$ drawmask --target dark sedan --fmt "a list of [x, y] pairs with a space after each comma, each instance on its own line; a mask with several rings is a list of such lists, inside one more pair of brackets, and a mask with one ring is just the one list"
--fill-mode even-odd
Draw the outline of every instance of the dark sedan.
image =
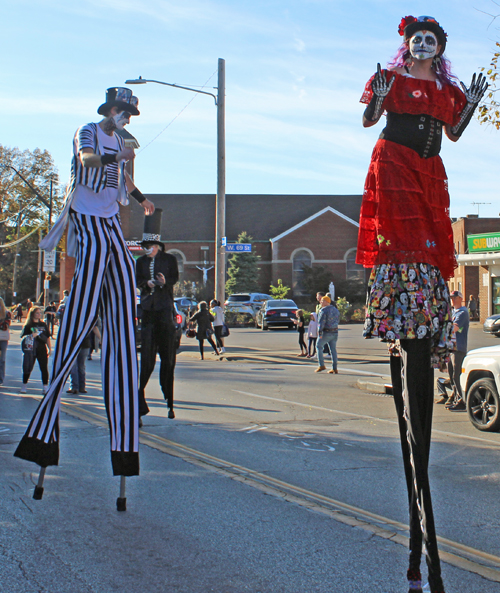
[[483, 325], [483, 331], [486, 333], [493, 334], [500, 338], [500, 314], [496, 314], [491, 316], [486, 319]]
[[256, 318], [256, 325], [263, 330], [267, 330], [271, 327], [286, 326], [292, 329], [295, 325], [294, 322], [298, 308], [296, 304], [293, 300], [283, 299], [280, 300], [277, 299], [265, 301], [262, 307], [258, 312]]

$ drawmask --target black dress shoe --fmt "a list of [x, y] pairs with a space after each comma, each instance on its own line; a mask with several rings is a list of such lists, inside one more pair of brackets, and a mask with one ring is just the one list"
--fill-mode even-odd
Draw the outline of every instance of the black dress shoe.
[[170, 408], [168, 413], [168, 417], [169, 419], [173, 419], [175, 418], [175, 414], [172, 408]]
[[450, 411], [465, 411], [466, 409], [466, 405], [463, 399], [459, 399], [455, 404], [447, 408]]

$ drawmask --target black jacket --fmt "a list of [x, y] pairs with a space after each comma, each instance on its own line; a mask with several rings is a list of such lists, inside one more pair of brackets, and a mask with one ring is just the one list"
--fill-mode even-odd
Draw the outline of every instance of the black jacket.
[[161, 286], [156, 286], [152, 290], [147, 284], [149, 280], [152, 280], [150, 268], [151, 258], [145, 255], [139, 258], [136, 263], [136, 277], [137, 285], [141, 292], [141, 306], [144, 311], [157, 311], [167, 309], [173, 309], [173, 286], [178, 282], [179, 278], [177, 259], [172, 255], [159, 250], [154, 260], [154, 280], [160, 272], [165, 276], [165, 285]]

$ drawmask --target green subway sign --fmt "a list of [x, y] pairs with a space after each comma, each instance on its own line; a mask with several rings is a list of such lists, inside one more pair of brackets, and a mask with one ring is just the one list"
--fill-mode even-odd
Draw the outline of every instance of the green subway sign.
[[489, 233], [485, 234], [468, 235], [467, 237], [469, 253], [500, 251], [500, 233]]

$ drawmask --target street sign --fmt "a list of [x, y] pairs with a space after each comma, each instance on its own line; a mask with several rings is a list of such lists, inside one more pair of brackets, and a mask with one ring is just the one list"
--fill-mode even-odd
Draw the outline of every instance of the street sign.
[[55, 272], [56, 262], [56, 251], [51, 251], [49, 252], [45, 251], [44, 254], [44, 260], [43, 271], [46, 272]]
[[222, 236], [221, 241], [222, 246], [226, 246], [227, 244], [227, 237], [223, 237]]
[[226, 252], [251, 252], [252, 250], [252, 244], [240, 243], [226, 243], [226, 244], [225, 248]]

